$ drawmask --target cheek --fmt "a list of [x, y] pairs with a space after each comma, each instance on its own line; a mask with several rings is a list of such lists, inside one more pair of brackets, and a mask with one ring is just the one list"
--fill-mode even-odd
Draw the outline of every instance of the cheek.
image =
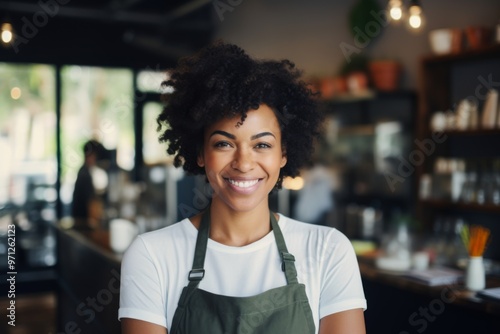
[[266, 169], [267, 167], [268, 171], [274, 174], [278, 174], [283, 164], [283, 159], [281, 155], [277, 156], [279, 155], [271, 157], [265, 161]]
[[206, 155], [204, 159], [204, 165], [206, 174], [209, 180], [214, 178], [217, 173], [221, 171], [224, 165], [223, 161], [220, 158], [209, 155], [208, 156]]

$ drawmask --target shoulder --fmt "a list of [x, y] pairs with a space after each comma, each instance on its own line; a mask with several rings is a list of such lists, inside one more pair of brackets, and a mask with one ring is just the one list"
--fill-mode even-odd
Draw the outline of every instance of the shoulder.
[[197, 230], [187, 218], [185, 219], [163, 228], [138, 235], [126, 251], [125, 256], [129, 255], [130, 253], [141, 254], [154, 258], [160, 257], [164, 254], [170, 254], [176, 249], [181, 251], [185, 247], [196, 240]]
[[151, 231], [140, 234], [140, 237], [146, 240], [154, 240], [158, 238], [162, 238], [171, 236], [175, 236], [179, 234], [189, 233], [189, 223], [192, 227], [192, 225], [189, 219], [185, 217], [185, 219], [165, 227], [161, 228]]
[[186, 218], [178, 222], [163, 228], [141, 234], [138, 237], [144, 244], [149, 245], [157, 245], [155, 244], [164, 245], [167, 243], [178, 242], [184, 242], [188, 239], [191, 239], [197, 235], [197, 231], [188, 218]]
[[313, 238], [317, 241], [319, 239], [331, 242], [343, 244], [348, 243], [350, 246], [350, 242], [348, 239], [343, 233], [336, 229], [332, 227], [307, 223], [290, 218], [279, 213], [280, 217], [280, 226], [282, 229], [283, 233], [291, 237], [309, 238]]
[[87, 166], [84, 165], [78, 170], [77, 177], [81, 179], [81, 178], [86, 177], [90, 177], [90, 171]]
[[[280, 220], [283, 219], [280, 224], [285, 240], [290, 251], [296, 255], [302, 254], [309, 258], [313, 258], [324, 264], [328, 263], [333, 266], [339, 261], [343, 259], [352, 258], [354, 253], [353, 247], [349, 239], [340, 231], [332, 227], [310, 224], [299, 221], [280, 215]], [[326, 259], [331, 259], [325, 262]]]

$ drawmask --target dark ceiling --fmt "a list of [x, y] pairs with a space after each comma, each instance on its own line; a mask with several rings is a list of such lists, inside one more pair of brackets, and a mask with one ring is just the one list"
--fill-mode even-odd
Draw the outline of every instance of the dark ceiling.
[[215, 12], [210, 0], [40, 0], [0, 1], [0, 22], [8, 21], [12, 24], [17, 40], [9, 46], [0, 46], [0, 61], [53, 63], [54, 64], [73, 64], [90, 65], [164, 68], [172, 65], [181, 56], [190, 54], [211, 41], [215, 28]]

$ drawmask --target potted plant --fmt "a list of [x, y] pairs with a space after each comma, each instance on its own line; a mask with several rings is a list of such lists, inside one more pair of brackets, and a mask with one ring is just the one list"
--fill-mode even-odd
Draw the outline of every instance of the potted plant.
[[370, 75], [371, 80], [373, 85], [377, 90], [384, 91], [393, 91], [399, 88], [399, 85], [402, 71], [402, 67], [400, 62], [394, 59], [377, 59], [369, 62], [368, 67]]

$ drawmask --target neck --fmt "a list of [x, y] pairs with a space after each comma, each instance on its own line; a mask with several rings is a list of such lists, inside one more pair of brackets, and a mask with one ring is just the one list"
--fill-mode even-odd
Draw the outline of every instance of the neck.
[[220, 243], [230, 246], [234, 246], [241, 247], [252, 243], [262, 238], [271, 231], [270, 220], [270, 212], [267, 201], [253, 209], [248, 211], [237, 211], [233, 210], [215, 197], [214, 197], [211, 204], [211, 215], [210, 238]]

